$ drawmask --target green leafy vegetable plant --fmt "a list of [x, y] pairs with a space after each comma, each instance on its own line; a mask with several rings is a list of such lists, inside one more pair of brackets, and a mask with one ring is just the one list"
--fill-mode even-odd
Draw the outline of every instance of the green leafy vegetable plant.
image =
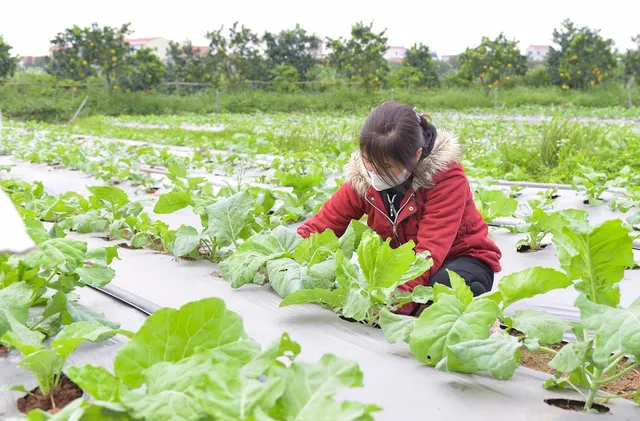
[[[130, 332], [112, 329], [97, 322], [75, 322], [62, 329], [51, 344], [51, 348], [46, 348], [41, 345], [37, 345], [21, 342], [20, 338], [12, 332], [8, 332], [4, 337], [5, 341], [19, 350], [25, 356], [17, 365], [32, 372], [37, 380], [40, 392], [46, 396], [50, 395], [51, 391], [60, 385], [63, 373], [63, 368], [69, 355], [83, 342], [87, 340], [95, 342], [104, 340], [118, 333], [130, 335]], [[17, 390], [29, 393], [23, 386], [12, 386], [10, 390]]]
[[172, 420], [214, 419], [221, 420], [336, 420], [369, 420], [373, 412], [381, 410], [377, 406], [348, 401], [338, 401], [333, 398], [336, 393], [363, 385], [362, 373], [354, 362], [342, 360], [331, 354], [326, 354], [316, 364], [294, 361], [302, 349], [285, 333], [265, 349], [245, 333], [242, 320], [237, 314], [228, 310], [223, 301], [217, 298], [208, 298], [186, 304], [178, 309], [164, 308], [154, 313], [131, 339], [116, 355], [113, 373], [101, 367], [87, 365], [67, 367], [66, 373], [72, 381], [89, 393], [95, 400], [79, 399], [68, 406], [68, 410], [77, 420], [98, 410], [117, 418], [131, 417], [135, 419]]
[[413, 299], [412, 294], [401, 294], [396, 290], [399, 286], [422, 275], [431, 267], [432, 263], [428, 253], [414, 254], [414, 242], [408, 242], [397, 248], [392, 248], [389, 239], [383, 242], [379, 235], [369, 230], [363, 233], [357, 251], [359, 269], [348, 260], [340, 249], [335, 252], [337, 289], [329, 290], [325, 287], [300, 289], [286, 296], [280, 306], [314, 302], [323, 304], [341, 312], [344, 317], [364, 322], [370, 325], [378, 324], [381, 309], [395, 310]]
[[516, 210], [518, 204], [517, 200], [508, 196], [501, 190], [495, 190], [478, 187], [475, 192], [474, 199], [476, 206], [483, 218], [488, 223], [493, 223], [497, 218], [506, 217], [511, 217]]

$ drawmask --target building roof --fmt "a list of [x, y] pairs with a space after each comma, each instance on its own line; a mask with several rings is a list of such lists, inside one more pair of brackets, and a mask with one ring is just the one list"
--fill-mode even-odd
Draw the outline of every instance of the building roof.
[[529, 49], [545, 50], [549, 50], [550, 48], [550, 46], [546, 45], [531, 45], [530, 44]]
[[131, 44], [140, 44], [147, 43], [156, 39], [161, 38], [159, 37], [152, 37], [148, 38], [132, 38], [124, 39], [124, 42]]
[[210, 48], [207, 46], [192, 46], [192, 51], [197, 54], [201, 54], [207, 51]]

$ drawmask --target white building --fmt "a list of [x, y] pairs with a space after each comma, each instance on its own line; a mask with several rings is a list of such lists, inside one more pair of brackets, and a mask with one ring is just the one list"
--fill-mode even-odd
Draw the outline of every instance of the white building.
[[527, 55], [531, 60], [538, 61], [543, 61], [548, 53], [550, 48], [548, 45], [530, 45], [527, 50]]
[[143, 48], [147, 48], [151, 50], [163, 61], [165, 61], [167, 56], [167, 51], [169, 48], [169, 40], [165, 38], [159, 37], [152, 37], [150, 38], [137, 38], [125, 39], [124, 41], [130, 45], [136, 51]]
[[406, 48], [399, 46], [389, 46], [384, 54], [384, 58], [388, 61], [394, 63], [402, 63], [406, 53]]

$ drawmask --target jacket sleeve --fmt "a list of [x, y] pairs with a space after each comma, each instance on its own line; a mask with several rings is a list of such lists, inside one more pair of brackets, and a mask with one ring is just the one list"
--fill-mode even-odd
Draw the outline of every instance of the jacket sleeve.
[[[427, 199], [419, 225], [415, 253], [426, 251], [430, 252], [433, 263], [432, 267], [420, 277], [410, 281], [400, 286], [399, 291], [411, 291], [418, 285], [428, 285], [430, 277], [439, 270], [448, 255], [461, 226], [466, 203], [472, 193], [467, 178], [462, 170], [454, 168], [446, 172], [433, 188], [427, 192]], [[417, 308], [418, 304], [410, 303], [397, 310], [401, 314], [410, 314]]]
[[353, 219], [358, 220], [364, 215], [365, 211], [364, 199], [358, 194], [349, 183], [344, 183], [330, 198], [321, 208], [317, 214], [308, 220], [297, 229], [298, 234], [304, 238], [308, 237], [313, 233], [321, 233], [330, 228], [338, 237], [342, 236]]

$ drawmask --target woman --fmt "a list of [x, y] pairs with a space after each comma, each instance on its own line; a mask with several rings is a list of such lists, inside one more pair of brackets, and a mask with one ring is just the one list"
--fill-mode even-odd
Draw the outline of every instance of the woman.
[[[345, 170], [345, 182], [323, 206], [317, 214], [298, 229], [298, 233], [305, 238], [315, 232], [319, 233], [329, 229], [341, 237], [351, 221], [368, 214], [368, 225], [383, 238], [391, 238], [391, 244], [394, 248], [413, 239], [416, 254], [428, 250], [433, 260], [432, 268], [420, 277], [401, 286], [400, 291], [411, 291], [417, 285], [450, 284], [447, 269], [455, 272], [463, 278], [475, 296], [491, 290], [495, 272], [501, 271], [499, 247], [488, 237], [488, 227], [475, 206], [470, 186], [460, 162], [461, 149], [457, 139], [453, 134], [443, 131], [438, 132], [427, 120], [426, 115], [419, 115], [409, 106], [393, 102], [386, 102], [375, 108], [365, 121], [360, 134], [360, 151], [353, 155]], [[414, 302], [399, 309], [400, 314], [417, 315], [423, 309]]]

